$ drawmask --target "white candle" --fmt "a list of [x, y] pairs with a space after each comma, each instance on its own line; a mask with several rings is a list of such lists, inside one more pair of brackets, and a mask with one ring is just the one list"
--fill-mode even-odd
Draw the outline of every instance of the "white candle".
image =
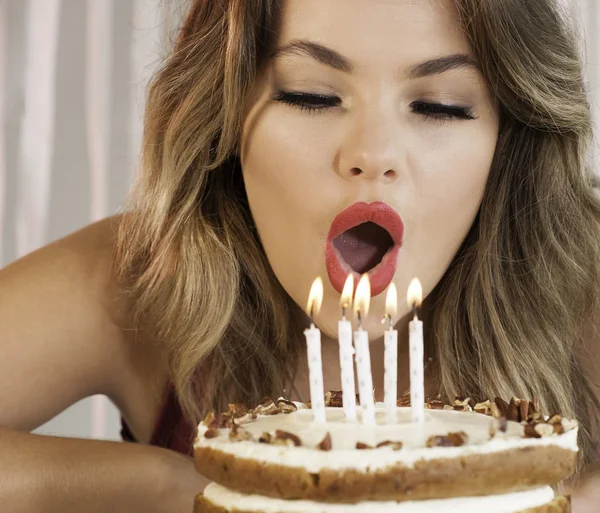
[[352, 340], [352, 328], [351, 324], [346, 318], [346, 312], [351, 307], [354, 285], [353, 275], [351, 273], [346, 281], [341, 298], [342, 312], [342, 318], [338, 324], [338, 335], [340, 362], [343, 406], [346, 419], [350, 421], [355, 421], [357, 416], [356, 411], [356, 398], [354, 374], [354, 350]]
[[396, 423], [397, 419], [396, 413], [397, 407], [397, 358], [398, 332], [394, 328], [394, 319], [397, 314], [397, 291], [393, 282], [388, 290], [386, 301], [386, 316], [384, 320], [389, 321], [389, 329], [385, 331], [384, 336], [384, 402], [386, 413], [388, 423]]
[[355, 302], [355, 309], [359, 322], [359, 328], [354, 334], [354, 339], [356, 354], [356, 361], [359, 386], [359, 391], [363, 424], [371, 425], [375, 425], [375, 414], [369, 343], [368, 332], [362, 329], [362, 322], [367, 318], [369, 309], [370, 297], [370, 286], [368, 275], [364, 274], [360, 280], [357, 288]]
[[311, 319], [311, 324], [310, 328], [305, 330], [305, 334], [307, 346], [307, 354], [309, 373], [309, 379], [311, 406], [314, 422], [326, 423], [324, 396], [321, 347], [321, 334], [319, 329], [315, 325], [313, 321], [313, 316], [319, 312], [321, 306], [323, 295], [323, 283], [320, 277], [313, 282], [310, 293], [307, 308], [307, 312]]
[[410, 284], [407, 295], [408, 304], [414, 310], [413, 319], [409, 324], [410, 375], [411, 401], [412, 421], [415, 423], [424, 423], [424, 354], [423, 331], [423, 323], [417, 318], [417, 307], [422, 303], [422, 288], [419, 280], [415, 278]]

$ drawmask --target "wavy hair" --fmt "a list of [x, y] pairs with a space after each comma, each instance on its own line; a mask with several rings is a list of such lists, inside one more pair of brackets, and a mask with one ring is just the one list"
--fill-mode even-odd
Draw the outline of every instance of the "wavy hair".
[[[595, 435], [600, 435], [600, 406], [577, 358], [584, 343], [582, 329], [592, 313], [600, 283], [600, 207], [584, 157], [593, 139], [578, 33], [556, 0], [455, 0], [460, 24], [470, 41], [486, 81], [500, 108], [501, 133], [479, 214], [449, 269], [427, 300], [431, 318], [428, 344], [441, 396], [451, 399], [458, 395], [481, 399], [496, 396], [537, 397], [548, 415], [556, 411], [580, 419], [584, 463], [592, 459]], [[246, 100], [265, 58], [277, 20], [277, 0], [195, 0], [191, 5], [175, 46], [149, 87], [141, 167], [130, 210], [123, 216], [115, 261], [138, 327], [167, 353], [171, 377], [187, 419], [196, 424], [207, 409], [235, 401], [255, 401], [284, 389], [302, 347], [295, 328], [302, 313], [280, 285], [268, 263], [252, 220], [237, 155]]]

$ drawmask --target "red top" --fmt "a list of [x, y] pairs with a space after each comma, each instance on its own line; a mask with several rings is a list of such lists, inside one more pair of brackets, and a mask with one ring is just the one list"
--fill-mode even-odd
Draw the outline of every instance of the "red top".
[[[188, 423], [185, 419], [173, 386], [169, 385], [167, 390], [165, 399], [149, 444], [173, 450], [188, 455], [193, 455], [193, 441], [195, 433], [195, 428]], [[129, 442], [137, 442], [131, 431], [125, 421], [121, 418], [122, 426], [121, 435], [123, 440]]]

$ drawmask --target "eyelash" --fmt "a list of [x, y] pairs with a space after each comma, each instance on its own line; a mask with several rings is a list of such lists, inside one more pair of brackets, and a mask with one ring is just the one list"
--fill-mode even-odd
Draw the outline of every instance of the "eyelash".
[[[290, 92], [280, 91], [273, 96], [274, 100], [291, 106], [297, 108], [301, 111], [315, 114], [322, 110], [338, 106], [342, 103], [340, 98], [333, 96], [296, 92]], [[471, 120], [476, 119], [469, 108], [420, 101], [416, 101], [411, 104], [413, 112], [438, 121], [455, 120]]]

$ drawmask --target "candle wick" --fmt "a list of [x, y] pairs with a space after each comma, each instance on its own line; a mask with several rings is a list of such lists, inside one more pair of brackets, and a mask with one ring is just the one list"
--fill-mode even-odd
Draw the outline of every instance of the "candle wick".
[[417, 309], [417, 302], [414, 302], [413, 305], [413, 320], [418, 320]]
[[389, 314], [387, 314], [388, 319], [389, 323], [389, 329], [392, 330], [393, 328], [393, 323], [392, 316]]
[[347, 304], [345, 303], [343, 304], [342, 305], [342, 320], [346, 321], [346, 314]]
[[358, 311], [357, 309], [358, 325], [358, 329], [361, 330], [362, 330], [362, 318], [360, 308]]

